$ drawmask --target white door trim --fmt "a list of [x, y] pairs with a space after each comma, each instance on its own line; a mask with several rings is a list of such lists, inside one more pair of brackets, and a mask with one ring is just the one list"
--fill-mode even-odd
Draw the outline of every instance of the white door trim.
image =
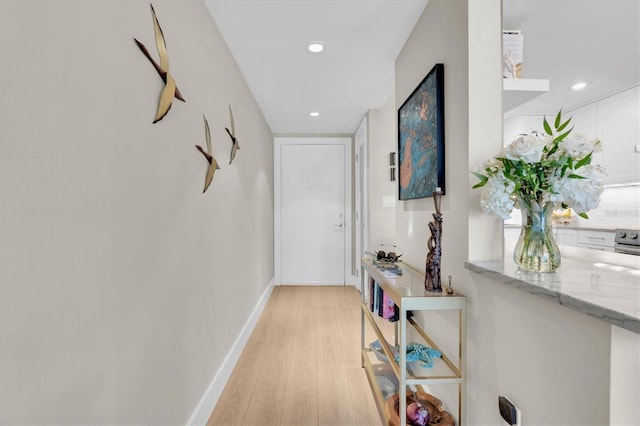
[[[366, 114], [355, 133], [354, 141], [355, 149], [354, 148], [355, 155], [360, 155], [356, 162], [355, 174], [356, 176], [355, 194], [356, 204], [359, 204], [359, 217], [356, 217], [355, 224], [356, 228], [355, 233], [355, 239], [361, 241], [360, 249], [361, 253], [355, 253], [356, 288], [361, 288], [362, 282], [360, 263], [360, 259], [368, 247], [368, 183], [368, 117]], [[362, 170], [362, 174], [360, 176], [360, 170]]]
[[344, 284], [353, 285], [352, 278], [352, 235], [352, 171], [351, 150], [352, 142], [351, 138], [345, 137], [276, 137], [274, 140], [274, 262], [275, 282], [276, 286], [281, 284], [281, 256], [282, 252], [281, 237], [282, 226], [281, 221], [281, 147], [284, 145], [325, 144], [330, 145], [343, 145], [345, 148], [345, 159], [344, 163], [345, 175], [345, 268]]

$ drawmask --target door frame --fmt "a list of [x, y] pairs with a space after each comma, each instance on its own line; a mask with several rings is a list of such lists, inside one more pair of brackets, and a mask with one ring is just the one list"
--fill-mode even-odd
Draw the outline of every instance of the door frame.
[[353, 237], [352, 230], [352, 164], [351, 160], [352, 144], [352, 139], [348, 137], [295, 137], [274, 137], [274, 263], [275, 285], [281, 285], [282, 236], [281, 209], [281, 149], [283, 145], [343, 145], [345, 154], [344, 165], [345, 186], [344, 190], [345, 204], [345, 233], [345, 242], [344, 285], [354, 285], [352, 273], [352, 241]]
[[[362, 286], [360, 274], [361, 274], [360, 261], [368, 247], [368, 190], [368, 131], [368, 115], [365, 115], [356, 131], [354, 138], [355, 166], [355, 214], [355, 260], [356, 264], [355, 271], [356, 276], [355, 279], [358, 285]], [[359, 247], [360, 253], [357, 252]]]

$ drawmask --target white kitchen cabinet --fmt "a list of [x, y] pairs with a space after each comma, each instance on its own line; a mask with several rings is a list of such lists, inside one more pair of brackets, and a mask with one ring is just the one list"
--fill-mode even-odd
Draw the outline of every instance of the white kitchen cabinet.
[[[591, 163], [603, 166], [606, 170], [605, 184], [626, 184], [640, 182], [640, 85], [576, 109], [563, 112], [564, 119], [572, 117], [571, 125], [575, 127], [574, 133], [581, 133], [590, 138], [599, 138], [602, 142], [602, 151], [593, 155]], [[529, 133], [534, 129], [542, 129], [543, 114], [525, 114], [508, 117], [504, 121], [504, 141], [505, 145], [511, 142], [518, 134]], [[554, 117], [549, 116], [547, 120], [551, 123]]]
[[[575, 133], [580, 133], [591, 139], [599, 138], [597, 107], [596, 103], [592, 103], [577, 109], [563, 113], [564, 119], [571, 117], [571, 124], [575, 129]], [[605, 167], [604, 164], [603, 151], [592, 154], [592, 164], [597, 164]]]
[[504, 239], [508, 241], [513, 241], [515, 245], [515, 243], [519, 237], [521, 231], [521, 227], [514, 227], [504, 226]]
[[557, 245], [575, 246], [574, 247], [578, 245], [578, 231], [574, 229], [570, 229], [554, 228], [554, 234]]
[[598, 135], [604, 145], [602, 154], [603, 160], [602, 164], [607, 170], [607, 177], [605, 183], [611, 184], [640, 182], [640, 85], [597, 102]]
[[586, 248], [596, 250], [609, 251], [614, 252], [614, 247], [615, 233], [607, 231], [578, 230], [578, 235], [577, 247]]

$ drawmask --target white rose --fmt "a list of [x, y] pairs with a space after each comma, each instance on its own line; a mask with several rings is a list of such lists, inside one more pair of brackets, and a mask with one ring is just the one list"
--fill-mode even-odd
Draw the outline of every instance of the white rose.
[[540, 162], [546, 142], [545, 138], [538, 138], [532, 135], [521, 135], [512, 142], [506, 147], [505, 154], [506, 158], [517, 161], [517, 160], [521, 160], [527, 163], [531, 163]]

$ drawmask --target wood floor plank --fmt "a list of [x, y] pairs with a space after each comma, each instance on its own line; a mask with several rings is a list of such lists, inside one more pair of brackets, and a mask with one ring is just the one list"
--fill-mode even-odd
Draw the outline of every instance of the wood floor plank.
[[317, 329], [318, 325], [317, 304], [317, 295], [314, 288], [304, 287], [298, 287], [293, 291], [295, 295], [295, 305], [292, 309], [295, 328], [295, 347], [292, 353], [288, 375], [281, 424], [294, 426], [301, 425], [318, 425], [318, 405], [317, 364], [318, 360], [317, 351]]
[[354, 425], [365, 426], [372, 426], [380, 424], [380, 419], [376, 404], [373, 398], [366, 375], [361, 367], [352, 367], [346, 369], [346, 381], [348, 384], [355, 416], [354, 417], [355, 421]]
[[252, 395], [250, 407], [246, 413], [242, 424], [249, 426], [266, 426], [281, 425], [282, 409], [285, 391], [269, 391], [267, 392], [257, 392]]
[[341, 363], [326, 363], [319, 363], [318, 370], [318, 396], [319, 424], [328, 426], [333, 425], [355, 425], [355, 415], [353, 407], [344, 367]]
[[207, 424], [210, 425], [237, 425], [242, 423], [244, 415], [248, 408], [250, 397], [254, 391], [257, 377], [259, 372], [262, 367], [264, 352], [259, 349], [254, 350], [247, 346], [243, 352], [219, 400], [217, 406]]
[[343, 426], [380, 424], [377, 410], [364, 370], [360, 365], [360, 293], [352, 287], [322, 286], [276, 286], [207, 425], [296, 425], [339, 425]]

